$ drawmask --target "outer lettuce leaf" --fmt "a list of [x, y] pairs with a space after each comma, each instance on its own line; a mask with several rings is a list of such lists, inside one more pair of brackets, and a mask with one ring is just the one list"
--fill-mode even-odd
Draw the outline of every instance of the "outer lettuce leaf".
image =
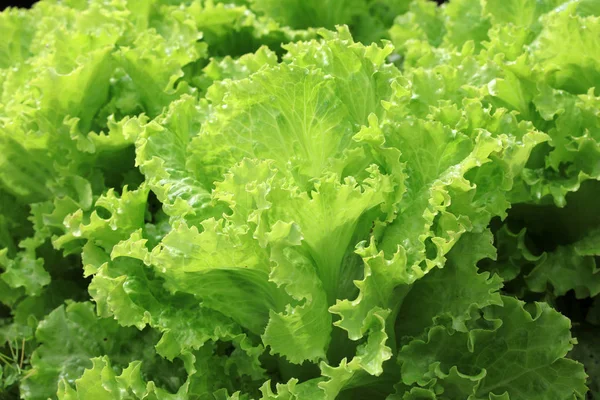
[[[12, 313], [12, 323], [2, 327], [3, 340], [19, 343], [20, 347], [25, 347], [27, 354], [37, 346], [35, 339], [35, 332], [38, 325], [51, 311], [63, 304], [66, 299], [81, 301], [88, 298], [86, 291], [78, 286], [74, 281], [63, 279], [55, 279], [46, 287], [42, 291], [40, 295], [34, 296], [20, 297], [24, 294], [19, 292], [19, 297], [13, 306]], [[25, 339], [25, 345], [22, 344]]]
[[496, 258], [496, 252], [492, 244], [492, 237], [488, 231], [481, 234], [464, 234], [448, 255], [448, 259], [443, 269], [434, 270], [415, 283], [406, 296], [398, 314], [395, 332], [398, 342], [404, 337], [418, 337], [428, 328], [433, 325], [443, 325], [447, 324], [448, 328], [461, 332], [468, 332], [468, 321], [472, 318], [472, 314], [478, 310], [491, 305], [502, 305], [501, 297], [499, 293], [502, 283], [498, 276], [490, 276], [488, 272], [479, 273], [476, 265], [479, 260], [486, 258]]
[[[217, 340], [221, 338], [232, 338], [241, 334], [239, 328], [229, 320], [218, 313], [199, 307], [193, 296], [171, 295], [162, 287], [162, 281], [154, 277], [141, 262], [133, 259], [121, 257], [111, 261], [101, 255], [94, 261], [94, 254], [99, 252], [89, 245], [84, 252], [84, 260], [90, 263], [85, 268], [92, 268], [93, 262], [101, 263], [90, 285], [89, 290], [98, 305], [98, 313], [103, 317], [113, 316], [122, 326], [136, 326], [139, 330], [149, 325], [164, 333], [157, 345], [157, 352], [168, 359], [172, 359], [190, 348], [198, 349], [209, 340]], [[113, 251], [113, 256], [124, 250], [117, 245]], [[129, 258], [132, 253], [125, 250]]]
[[[403, 150], [401, 158], [405, 163], [409, 177], [406, 181], [406, 193], [398, 206], [399, 216], [374, 238], [380, 238], [378, 246], [384, 250], [378, 253], [374, 240], [367, 249], [360, 250], [366, 264], [364, 280], [356, 283], [362, 293], [353, 301], [340, 301], [330, 309], [344, 318], [336, 324], [348, 330], [351, 339], [361, 337], [360, 323], [372, 307], [390, 307], [397, 310], [413, 283], [417, 282], [437, 267], [443, 267], [446, 262], [446, 255], [465, 231], [481, 231], [493, 215], [503, 215], [507, 206], [506, 195], [511, 186], [511, 179], [522, 167], [532, 147], [541, 137], [534, 132], [525, 134], [521, 142], [503, 134], [496, 138], [481, 134], [471, 141], [468, 136], [454, 137], [450, 128], [440, 123], [418, 120], [414, 123], [396, 124], [388, 127], [390, 140]], [[422, 165], [416, 161], [431, 157], [438, 169], [417, 168]], [[412, 135], [410, 128], [419, 128], [429, 140]], [[499, 183], [493, 188], [489, 176], [494, 169], [498, 175], [491, 174]], [[478, 187], [486, 189], [482, 198], [478, 193]], [[489, 169], [485, 166], [487, 157], [491, 165]], [[482, 207], [473, 206], [473, 202], [486, 205]], [[508, 146], [503, 155], [502, 146]], [[465, 179], [466, 174], [473, 182]]]
[[569, 356], [585, 365], [588, 376], [588, 384], [590, 391], [587, 395], [595, 400], [600, 394], [600, 383], [599, 364], [597, 363], [597, 359], [600, 353], [600, 349], [596, 339], [598, 330], [598, 326], [585, 325], [584, 327], [574, 330], [574, 335], [576, 336], [578, 343], [575, 347], [569, 354]]
[[106, 354], [120, 355], [128, 353], [136, 334], [135, 330], [120, 328], [114, 321], [106, 319], [100, 320], [95, 315], [92, 304], [88, 303], [70, 303], [66, 307], [61, 306], [49, 314], [39, 325], [35, 333], [36, 339], [41, 344], [31, 356], [31, 369], [23, 380], [20, 387], [24, 397], [34, 399], [45, 399], [55, 395], [59, 379], [64, 379], [71, 383], [79, 377], [85, 368], [89, 366], [91, 357]]
[[31, 55], [29, 47], [33, 38], [34, 25], [30, 14], [23, 10], [17, 9], [10, 9], [0, 15], [1, 23], [0, 22], [1, 29], [0, 33], [4, 39], [0, 53], [0, 68], [7, 68], [18, 64], [28, 59]]
[[318, 385], [325, 393], [325, 398], [333, 399], [346, 396], [363, 386], [376, 386], [379, 382], [383, 388], [383, 393], [388, 392], [387, 383], [384, 379], [380, 382], [374, 381], [373, 377], [380, 377], [383, 372], [383, 363], [392, 358], [392, 350], [387, 344], [389, 337], [386, 331], [386, 321], [389, 311], [374, 309], [363, 325], [369, 327], [368, 338], [365, 343], [358, 346], [355, 356], [349, 361], [344, 358], [336, 368], [322, 363], [320, 367], [323, 375], [330, 379]]
[[583, 239], [569, 246], [561, 246], [550, 253], [544, 253], [536, 260], [535, 267], [524, 277], [529, 289], [535, 292], [553, 291], [555, 295], [560, 296], [565, 294], [570, 290], [574, 290], [577, 298], [594, 297], [600, 293], [600, 272], [597, 267], [595, 257], [600, 255], [599, 233], [595, 231], [590, 233]]
[[144, 174], [149, 188], [154, 192], [161, 203], [164, 211], [169, 216], [172, 223], [182, 218], [193, 221], [201, 221], [210, 214], [210, 197], [209, 188], [203, 184], [191, 168], [186, 165], [186, 161], [190, 140], [199, 132], [199, 123], [204, 117], [203, 110], [192, 97], [182, 97], [179, 101], [173, 102], [163, 117], [146, 125], [142, 126], [143, 120], [137, 123], [138, 137], [136, 144], [136, 163]]
[[2, 280], [12, 288], [16, 288], [23, 287], [27, 295], [35, 295], [39, 294], [42, 287], [50, 283], [50, 276], [43, 266], [44, 261], [41, 257], [36, 259], [34, 255], [26, 253], [20, 253], [16, 258], [11, 260], [7, 256], [7, 248], [0, 251], [0, 264], [5, 270], [0, 276]]
[[498, 275], [505, 281], [512, 281], [519, 275], [528, 263], [537, 261], [538, 257], [530, 252], [526, 244], [526, 229], [521, 230], [519, 233], [514, 233], [509, 229], [507, 225], [503, 225], [495, 234], [495, 244], [498, 250], [498, 255], [497, 260], [491, 261], [481, 265], [482, 268]]
[[143, 225], [145, 216], [148, 189], [144, 186], [132, 191], [125, 186], [120, 196], [112, 189], [97, 199], [93, 211], [84, 212], [80, 209], [66, 216], [63, 222], [66, 231], [63, 235], [53, 238], [54, 247], [72, 249], [82, 241], [87, 241], [95, 244], [108, 252], [121, 240], [128, 238], [132, 233]]
[[[543, 28], [540, 34], [532, 44], [533, 60], [538, 63], [540, 72], [546, 74], [546, 78], [550, 83], [554, 87], [576, 93], [584, 93], [591, 87], [596, 87], [599, 77], [599, 60], [595, 58], [598, 53], [598, 44], [596, 40], [600, 26], [600, 22], [597, 16], [590, 16], [584, 17], [577, 15], [573, 15], [578, 5], [577, 2], [569, 5], [563, 10], [548, 13], [542, 19]], [[577, 51], [577, 57], [570, 56], [574, 49], [583, 49], [587, 51]], [[558, 43], [557, 38], [561, 39]]]
[[371, 315], [365, 325], [370, 327], [368, 340], [357, 348], [356, 355], [349, 361], [345, 358], [335, 367], [323, 362], [319, 366], [324, 378], [319, 378], [300, 383], [294, 377], [285, 384], [277, 384], [275, 393], [267, 381], [261, 388], [262, 399], [269, 400], [281, 399], [298, 400], [307, 398], [318, 399], [332, 399], [351, 396], [364, 386], [376, 386], [370, 393], [378, 395], [389, 392], [389, 382], [383, 381], [381, 393], [377, 391], [377, 386], [374, 377], [379, 377], [383, 371], [382, 366], [384, 362], [390, 359], [392, 355], [391, 350], [386, 344], [388, 337], [385, 331], [385, 322], [388, 312], [380, 310]]
[[292, 41], [309, 39], [315, 35], [311, 30], [299, 30], [291, 29], [286, 25], [282, 26], [271, 15], [262, 17], [258, 16], [248, 8], [248, 4], [241, 4], [237, 6], [232, 6], [231, 2], [209, 1], [194, 1], [184, 10], [174, 13], [175, 16], [191, 16], [197, 27], [203, 34], [204, 41], [208, 44], [210, 54], [214, 56], [230, 56], [235, 57], [254, 52], [262, 45], [267, 46], [276, 51], [280, 50], [282, 44]]
[[485, 263], [482, 267], [486, 270], [499, 274], [505, 282], [510, 282], [511, 289], [521, 296], [527, 291], [538, 293], [550, 293], [554, 296], [564, 296], [570, 291], [574, 291], [576, 298], [580, 299], [597, 296], [600, 291], [598, 271], [595, 258], [598, 253], [598, 246], [597, 229], [591, 231], [581, 239], [569, 244], [562, 244], [550, 251], [541, 251], [536, 247], [534, 242], [536, 227], [531, 225], [531, 234], [525, 227], [517, 234], [513, 233], [507, 225], [503, 225], [497, 233], [495, 239], [499, 254], [498, 261]]
[[209, 358], [209, 353], [190, 355], [184, 361], [186, 370], [189, 374], [189, 378], [175, 391], [171, 392], [160, 387], [153, 381], [147, 381], [141, 370], [143, 366], [139, 361], [132, 362], [117, 375], [108, 357], [92, 358], [93, 367], [85, 371], [81, 377], [75, 381], [74, 389], [66, 380], [61, 381], [57, 397], [62, 400], [107, 399], [178, 399], [193, 398], [223, 400], [230, 400], [251, 399], [248, 395], [233, 392], [230, 396], [226, 387], [229, 382], [221, 380], [229, 370], [233, 370], [225, 357], [217, 357]]
[[[202, 299], [204, 304], [229, 316], [253, 332], [259, 334], [266, 320], [270, 308], [280, 308], [284, 303], [274, 284], [268, 283], [267, 256], [263, 250], [246, 236], [238, 237], [233, 233], [229, 233], [221, 223], [211, 219], [204, 223], [202, 234], [195, 228], [189, 228], [184, 225], [170, 232], [153, 252], [150, 262], [156, 266], [157, 272], [162, 272], [165, 276], [167, 287], [173, 291], [177, 290], [195, 294]], [[224, 287], [228, 288], [226, 298], [221, 295]], [[216, 249], [228, 248], [224, 253]]]
[[235, 59], [230, 56], [226, 56], [221, 59], [212, 58], [207, 66], [203, 70], [207, 78], [214, 82], [222, 81], [228, 79], [242, 79], [266, 66], [274, 66], [277, 62], [277, 54], [265, 46], [262, 46], [253, 53], [245, 54]]
[[537, 303], [531, 314], [523, 308], [523, 304], [512, 298], [503, 297], [504, 306], [492, 306], [486, 309], [483, 322], [491, 324], [491, 328], [477, 328], [467, 333], [455, 332], [439, 326], [431, 329], [425, 340], [415, 340], [402, 349], [399, 356], [402, 367], [402, 381], [407, 385], [417, 385], [425, 387], [435, 387], [436, 392], [445, 394], [441, 398], [458, 398], [481, 399], [504, 398], [517, 399], [553, 398], [560, 399], [572, 397], [582, 398], [587, 389], [585, 385], [586, 376], [582, 365], [564, 357], [573, 345], [570, 333], [570, 323], [567, 319], [543, 303]]

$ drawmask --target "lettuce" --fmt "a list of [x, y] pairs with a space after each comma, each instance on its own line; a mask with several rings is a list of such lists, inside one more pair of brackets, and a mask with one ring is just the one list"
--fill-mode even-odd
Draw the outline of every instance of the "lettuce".
[[596, 362], [600, 315], [600, 225], [598, 204], [600, 169], [600, 48], [600, 10], [595, 1], [453, 0], [443, 6], [424, 0], [273, 1], [269, 0], [157, 0], [65, 1], [43, 0], [30, 10], [6, 9], [0, 17], [0, 131], [0, 391], [24, 399], [294, 399], [567, 400], [600, 395]]

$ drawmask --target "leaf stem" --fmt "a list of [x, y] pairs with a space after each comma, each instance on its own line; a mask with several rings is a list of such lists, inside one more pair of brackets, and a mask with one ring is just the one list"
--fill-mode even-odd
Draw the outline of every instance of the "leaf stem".
[[19, 368], [20, 370], [23, 366], [25, 350], [25, 338], [23, 338], [22, 341], [21, 357], [20, 359]]

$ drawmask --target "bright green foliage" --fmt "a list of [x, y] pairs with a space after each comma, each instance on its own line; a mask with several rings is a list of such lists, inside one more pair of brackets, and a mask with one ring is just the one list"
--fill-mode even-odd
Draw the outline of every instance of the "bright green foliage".
[[292, 400], [374, 399], [563, 400], [600, 396], [596, 359], [600, 357], [594, 338], [600, 336], [600, 209], [598, 205], [600, 170], [600, 8], [595, 0], [452, 0], [442, 7], [426, 0], [64, 0], [43, 0], [29, 11], [9, 9], [0, 14], [0, 303], [0, 398], [83, 400], [109, 399]]

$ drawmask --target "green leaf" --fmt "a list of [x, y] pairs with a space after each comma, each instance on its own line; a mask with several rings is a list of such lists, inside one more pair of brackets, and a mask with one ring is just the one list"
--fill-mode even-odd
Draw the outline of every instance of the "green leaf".
[[491, 305], [502, 305], [501, 297], [499, 293], [502, 283], [498, 276], [491, 276], [486, 272], [479, 273], [477, 266], [478, 261], [485, 258], [495, 258], [496, 251], [492, 244], [492, 238], [490, 232], [464, 234], [448, 254], [446, 263], [443, 268], [433, 270], [422, 278], [416, 281], [404, 299], [398, 313], [395, 332], [399, 340], [404, 336], [418, 337], [431, 326], [448, 324], [448, 328], [461, 332], [468, 331], [467, 325], [473, 314], [479, 310]]
[[543, 303], [536, 303], [532, 315], [523, 308], [523, 303], [511, 298], [503, 297], [504, 306], [491, 306], [486, 309], [481, 323], [490, 327], [476, 328], [468, 332], [456, 332], [440, 326], [431, 329], [425, 340], [416, 339], [401, 349], [398, 359], [402, 366], [402, 381], [407, 385], [417, 385], [425, 387], [435, 387], [437, 391], [450, 391], [452, 398], [486, 399], [500, 396], [507, 392], [511, 399], [582, 398], [586, 392], [585, 375], [582, 365], [564, 357], [573, 345], [569, 320]]
[[228, 56], [235, 57], [254, 52], [264, 45], [275, 51], [280, 51], [283, 43], [299, 40], [305, 40], [315, 36], [314, 32], [306, 30], [295, 30], [281, 25], [268, 16], [259, 16], [249, 8], [247, 2], [243, 1], [237, 6], [228, 1], [224, 2], [218, 1], [194, 1], [186, 8], [182, 9], [180, 5], [173, 6], [174, 11], [172, 15], [185, 21], [191, 16], [196, 27], [203, 35], [203, 39], [208, 45], [208, 52], [213, 56]]
[[[595, 87], [600, 77], [600, 70], [598, 66], [598, 45], [596, 39], [600, 31], [600, 23], [597, 18], [593, 16], [584, 17], [574, 14], [578, 3], [572, 3], [563, 8], [547, 14], [543, 17], [543, 28], [540, 34], [532, 44], [532, 50], [534, 61], [538, 63], [540, 72], [546, 75], [547, 79], [553, 87], [580, 94], [584, 93], [591, 87]], [[576, 51], [577, 57], [569, 56], [575, 48], [586, 51]]]
[[476, 47], [479, 47], [481, 42], [487, 39], [487, 33], [490, 27], [489, 17], [485, 13], [482, 6], [482, 3], [476, 0], [457, 0], [449, 4], [445, 9], [446, 19], [446, 27], [447, 33], [444, 39], [448, 45], [459, 47], [469, 40], [473, 40]]
[[156, 346], [158, 353], [170, 360], [192, 349], [197, 350], [210, 340], [229, 339], [241, 336], [241, 329], [224, 315], [210, 309], [202, 307], [193, 296], [182, 294], [171, 294], [163, 288], [164, 282], [138, 259], [146, 256], [147, 250], [144, 246], [145, 240], [137, 239], [139, 232], [127, 241], [121, 242], [113, 249], [112, 256], [113, 260], [102, 254], [100, 249], [88, 244], [84, 250], [85, 270], [95, 271], [89, 290], [97, 305], [99, 315], [103, 317], [114, 317], [121, 326], [134, 326], [141, 330], [148, 325], [164, 333]]
[[76, 390], [71, 387], [72, 383], [65, 379], [61, 380], [58, 390], [58, 398], [66, 400], [119, 399], [144, 398], [154, 398], [177, 399], [181, 397], [186, 390], [182, 390], [182, 395], [177, 395], [171, 394], [162, 389], [156, 387], [153, 382], [145, 383], [141, 375], [140, 366], [140, 362], [132, 362], [127, 368], [123, 370], [121, 375], [117, 376], [111, 366], [109, 359], [106, 356], [101, 358], [92, 358], [90, 362], [93, 368], [85, 370], [81, 377], [74, 381]]
[[411, 1], [409, 10], [406, 14], [398, 15], [389, 31], [391, 39], [397, 49], [405, 49], [405, 42], [414, 39], [427, 41], [432, 45], [436, 46], [440, 44], [445, 33], [445, 25], [441, 17], [442, 13], [442, 8], [438, 7], [434, 2], [423, 0]]
[[143, 186], [135, 190], [130, 190], [125, 186], [121, 194], [115, 193], [114, 189], [110, 189], [96, 200], [94, 211], [86, 212], [80, 209], [66, 216], [63, 223], [66, 230], [65, 234], [54, 238], [53, 243], [55, 247], [60, 248], [70, 247], [83, 239], [90, 241], [108, 252], [121, 240], [128, 238], [133, 232], [143, 226], [144, 222], [148, 192], [148, 188]]
[[[230, 357], [219, 355], [217, 345], [204, 346], [200, 351], [182, 357], [184, 373], [188, 376], [172, 389], [161, 387], [162, 380], [167, 380], [173, 371], [168, 369], [153, 371], [157, 375], [148, 377], [144, 362], [138, 360], [132, 362], [118, 374], [119, 369], [112, 365], [108, 356], [99, 357], [91, 359], [91, 368], [85, 370], [81, 377], [72, 383], [64, 379], [59, 384], [58, 399], [77, 399], [81, 400], [92, 399], [175, 399], [197, 398], [206, 399], [250, 399], [245, 394], [240, 397], [240, 388], [247, 393], [257, 394], [258, 390], [249, 378], [258, 379], [263, 373], [257, 365], [258, 361], [251, 347], [242, 340], [235, 343], [236, 348]], [[234, 386], [229, 380], [230, 377], [238, 383]], [[233, 393], [231, 398], [227, 393]]]
[[[136, 162], [145, 176], [148, 187], [155, 193], [165, 212], [170, 218], [174, 222], [182, 218], [198, 223], [208, 216], [212, 215], [209, 189], [186, 163], [190, 141], [198, 132], [200, 128], [200, 123], [204, 118], [203, 110], [192, 97], [183, 96], [178, 100], [173, 102], [163, 116], [145, 125], [137, 124], [139, 132], [136, 144]], [[220, 214], [215, 212], [214, 217]]]
[[50, 276], [44, 268], [44, 260], [41, 258], [33, 258], [36, 257], [28, 252], [19, 252], [14, 260], [7, 257], [7, 248], [0, 251], [0, 267], [3, 267], [5, 271], [0, 275], [1, 279], [12, 288], [16, 288], [23, 287], [28, 295], [38, 295], [44, 286], [50, 284]]
[[600, 231], [593, 231], [579, 241], [569, 246], [560, 246], [554, 251], [542, 254], [537, 261], [534, 268], [525, 277], [528, 287], [535, 292], [543, 292], [551, 288], [555, 295], [560, 296], [564, 295], [570, 290], [574, 290], [577, 298], [593, 297], [600, 293], [600, 274], [594, 257], [600, 255]]
[[0, 50], [0, 68], [7, 68], [25, 61], [31, 54], [29, 48], [33, 39], [34, 27], [31, 14], [17, 8], [5, 10], [0, 16], [0, 35], [5, 39], [2, 43]]
[[332, 29], [338, 24], [346, 24], [350, 23], [353, 17], [367, 12], [366, 2], [362, 0], [355, 0], [333, 1], [329, 0], [321, 1], [310, 0], [306, 1], [293, 0], [286, 3], [282, 3], [272, 0], [251, 0], [252, 8], [271, 17], [282, 24], [296, 28], [321, 27]]
[[569, 356], [585, 365], [588, 378], [587, 384], [590, 390], [588, 396], [595, 400], [600, 396], [600, 363], [597, 361], [600, 356], [600, 347], [596, 338], [598, 332], [598, 328], [589, 325], [585, 325], [579, 328], [575, 328], [573, 333], [577, 340], [577, 344], [569, 354]]
[[372, 382], [372, 376], [380, 376], [383, 372], [383, 363], [392, 358], [392, 350], [387, 343], [389, 338], [386, 332], [386, 320], [389, 314], [389, 311], [374, 308], [363, 324], [368, 327], [368, 333], [367, 340], [362, 344], [357, 347], [356, 355], [349, 361], [345, 358], [335, 367], [322, 362], [320, 366], [323, 375], [329, 379], [317, 385], [325, 392], [326, 399], [335, 399], [344, 389], [351, 391], [356, 387], [368, 385]]
[[23, 397], [30, 399], [45, 399], [49, 397], [53, 397], [56, 392], [59, 381], [63, 379], [71, 383], [81, 375], [86, 367], [92, 366], [89, 358], [105, 354], [124, 355], [128, 353], [136, 334], [136, 330], [120, 328], [113, 320], [97, 318], [91, 303], [70, 303], [66, 306], [60, 306], [50, 313], [38, 326], [35, 336], [40, 345], [31, 356], [31, 368], [27, 373], [28, 377], [22, 381], [20, 387]]
[[[189, 147], [190, 160], [188, 165], [200, 172], [206, 187], [210, 187], [232, 166], [244, 157], [275, 160], [278, 169], [293, 177], [302, 189], [310, 187], [308, 181], [326, 171], [342, 173], [343, 169], [353, 160], [349, 157], [339, 158], [354, 145], [352, 137], [366, 121], [370, 113], [382, 113], [380, 99], [390, 93], [388, 82], [398, 72], [383, 64], [390, 49], [351, 44], [347, 31], [342, 29], [337, 35], [327, 34], [325, 43], [315, 55], [315, 50], [305, 45], [290, 45], [290, 55], [283, 63], [271, 68], [263, 68], [246, 79], [222, 82], [218, 90], [208, 92], [213, 105], [212, 111], [198, 136], [193, 139]], [[355, 102], [352, 90], [359, 88], [369, 97], [366, 104]], [[252, 137], [253, 141], [241, 140], [245, 137]], [[271, 126], [267, 132], [262, 126]]]

